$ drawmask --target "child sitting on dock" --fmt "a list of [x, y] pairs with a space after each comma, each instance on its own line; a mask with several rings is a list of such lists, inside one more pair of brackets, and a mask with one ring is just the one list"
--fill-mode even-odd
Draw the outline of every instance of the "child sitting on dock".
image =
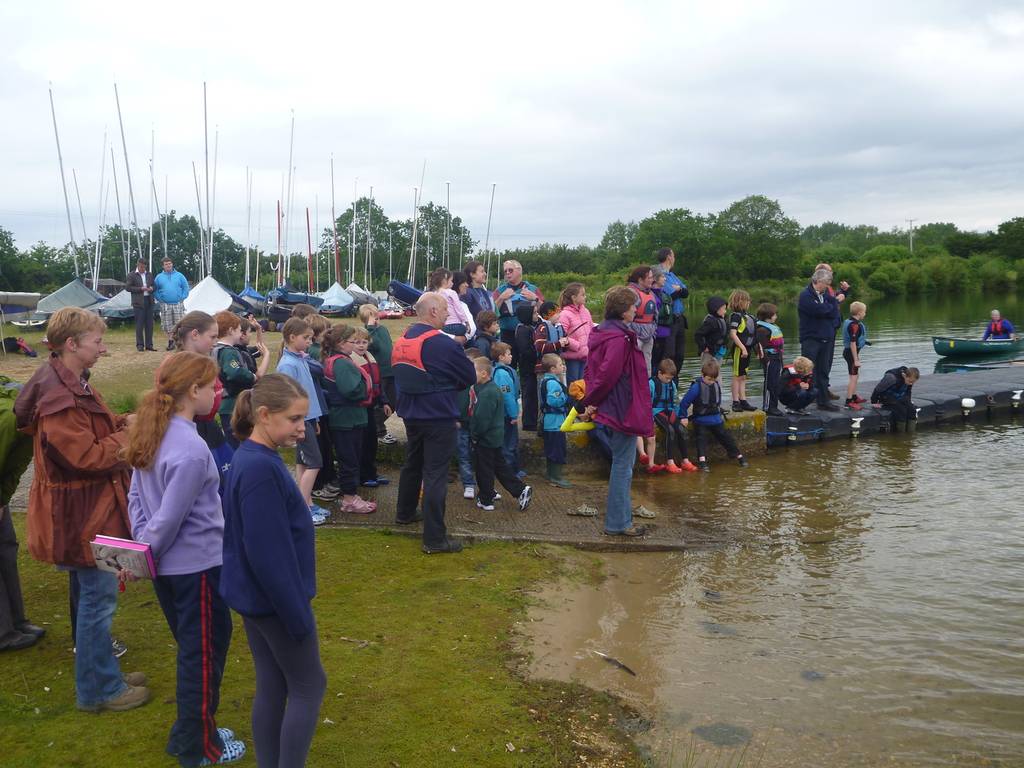
[[871, 396], [871, 403], [876, 407], [884, 407], [890, 411], [892, 427], [896, 429], [899, 423], [908, 423], [916, 418], [916, 408], [912, 401], [912, 387], [920, 377], [919, 370], [915, 367], [901, 367], [888, 370], [875, 387]]
[[756, 321], [748, 312], [751, 302], [749, 294], [742, 290], [733, 290], [729, 297], [728, 339], [732, 346], [733, 368], [733, 377], [731, 382], [732, 412], [757, 411], [756, 407], [746, 401], [746, 382], [755, 342]]
[[709, 432], [726, 450], [729, 457], [736, 459], [741, 467], [748, 467], [748, 462], [738, 448], [734, 440], [725, 429], [721, 406], [721, 386], [719, 382], [720, 366], [716, 359], [704, 360], [701, 369], [701, 377], [694, 381], [678, 405], [677, 417], [684, 427], [688, 426], [687, 414], [692, 406], [692, 416], [696, 438], [698, 458], [698, 467], [705, 472], [709, 472], [710, 468], [707, 459], [707, 436]]
[[757, 309], [757, 320], [756, 337], [764, 375], [764, 387], [762, 407], [767, 414], [775, 416], [784, 415], [778, 406], [784, 347], [784, 337], [781, 328], [777, 325], [778, 317], [777, 305], [770, 303], [761, 303]]
[[863, 347], [871, 344], [867, 339], [867, 328], [863, 321], [866, 314], [866, 306], [863, 302], [855, 301], [850, 306], [850, 317], [844, 321], [842, 329], [843, 357], [847, 364], [849, 377], [847, 388], [845, 404], [847, 408], [858, 410], [866, 400], [856, 394], [860, 365], [860, 353]]
[[815, 401], [818, 393], [813, 384], [813, 364], [811, 360], [803, 356], [799, 356], [793, 360], [791, 365], [784, 367], [781, 374], [779, 401], [786, 406], [789, 413], [799, 415], [805, 414], [803, 409]]
[[[697, 471], [697, 467], [687, 457], [687, 434], [681, 425], [676, 412], [676, 379], [677, 369], [675, 363], [669, 359], [663, 359], [659, 364], [657, 373], [650, 380], [653, 416], [655, 424], [665, 434], [667, 463], [662, 467], [654, 462], [656, 443], [656, 436], [646, 437], [647, 451], [641, 454], [641, 462], [647, 464], [647, 471], [653, 473], [662, 470], [674, 474]], [[674, 447], [678, 451], [681, 461], [676, 465]]]

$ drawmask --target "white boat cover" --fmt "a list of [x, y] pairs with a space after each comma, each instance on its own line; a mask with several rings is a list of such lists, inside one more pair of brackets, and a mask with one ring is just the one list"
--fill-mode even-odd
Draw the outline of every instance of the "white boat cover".
[[320, 309], [342, 309], [351, 305], [354, 301], [354, 296], [345, 289], [338, 283], [334, 282], [325, 292], [318, 294], [323, 300], [323, 304]]
[[358, 300], [361, 303], [370, 303], [376, 305], [377, 301], [370, 292], [366, 291], [353, 281], [345, 290], [352, 296], [354, 300]]
[[233, 298], [222, 285], [211, 276], [207, 276], [193, 287], [184, 301], [185, 312], [196, 311], [202, 311], [212, 315], [220, 311], [231, 308]]

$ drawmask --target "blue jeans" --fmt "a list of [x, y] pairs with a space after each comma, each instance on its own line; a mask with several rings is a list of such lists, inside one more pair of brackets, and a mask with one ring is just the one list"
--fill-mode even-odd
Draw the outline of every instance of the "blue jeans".
[[75, 679], [78, 705], [87, 707], [99, 705], [120, 695], [127, 686], [122, 678], [119, 662], [111, 653], [111, 625], [117, 602], [118, 580], [116, 574], [94, 568], [75, 568], [80, 589], [76, 625]]
[[519, 429], [516, 421], [509, 421], [506, 416], [503, 440], [502, 452], [506, 462], [511, 469], [516, 473], [520, 472], [519, 461]]
[[571, 382], [583, 379], [584, 377], [585, 360], [567, 359], [564, 360], [566, 367], [566, 381], [571, 383]]
[[636, 436], [611, 430], [612, 465], [610, 471], [604, 529], [610, 533], [619, 533], [630, 528], [632, 524], [631, 484], [636, 451]]
[[476, 483], [473, 468], [470, 433], [468, 426], [463, 426], [458, 429], [457, 446], [458, 467], [460, 479], [464, 487], [468, 488], [475, 487]]

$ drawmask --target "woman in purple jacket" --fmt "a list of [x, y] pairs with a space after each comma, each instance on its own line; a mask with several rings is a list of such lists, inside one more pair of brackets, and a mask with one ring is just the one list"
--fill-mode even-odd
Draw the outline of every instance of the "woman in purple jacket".
[[605, 320], [593, 330], [589, 339], [589, 353], [585, 374], [586, 394], [581, 403], [595, 420], [611, 429], [612, 468], [610, 472], [604, 531], [608, 535], [643, 536], [647, 529], [633, 524], [630, 490], [635, 453], [636, 437], [647, 437], [653, 434], [653, 413], [645, 358], [639, 348], [637, 335], [629, 326], [636, 314], [636, 294], [629, 286], [618, 286], [608, 290], [605, 295]]
[[222, 561], [224, 521], [219, 494], [219, 472], [212, 455], [197, 431], [194, 416], [211, 412], [216, 394], [217, 366], [211, 357], [192, 352], [183, 352], [167, 357], [156, 373], [156, 388], [145, 393], [130, 431], [124, 458], [135, 469], [127, 498], [133, 539], [150, 544], [158, 568], [153, 587], [177, 645], [176, 720], [171, 729], [166, 751], [177, 758], [183, 767], [235, 762], [245, 754], [245, 745], [228, 729], [215, 726], [221, 679], [233, 629], [229, 609], [218, 593]]

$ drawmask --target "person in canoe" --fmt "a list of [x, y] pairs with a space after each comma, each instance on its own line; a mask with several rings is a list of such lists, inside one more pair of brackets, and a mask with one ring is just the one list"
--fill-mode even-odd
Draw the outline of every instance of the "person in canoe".
[[1017, 339], [1014, 326], [1010, 321], [1002, 317], [998, 309], [991, 310], [991, 321], [987, 326], [983, 338], [983, 342], [990, 339], [997, 340]]

